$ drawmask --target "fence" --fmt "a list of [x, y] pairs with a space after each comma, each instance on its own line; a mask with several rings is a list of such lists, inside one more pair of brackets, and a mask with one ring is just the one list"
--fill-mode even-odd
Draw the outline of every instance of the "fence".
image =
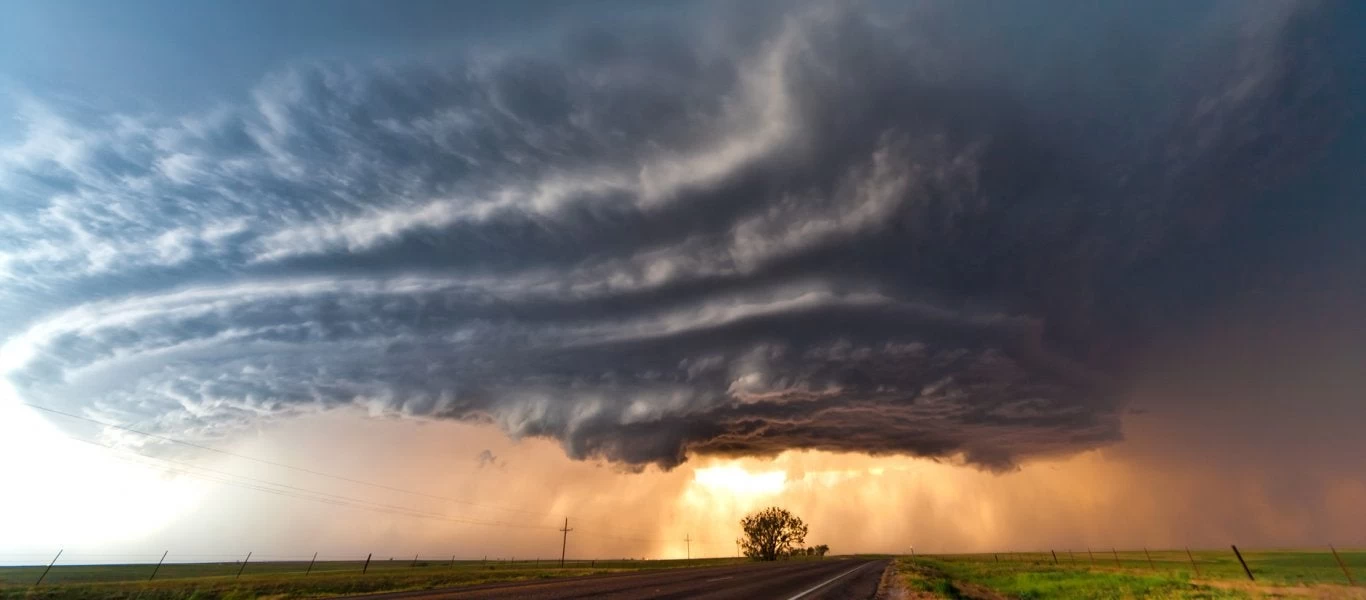
[[[341, 555], [201, 554], [77, 554], [58, 552], [44, 560], [36, 555], [0, 555], [7, 562], [29, 562], [24, 566], [0, 567], [0, 586], [52, 585], [66, 583], [124, 582], [195, 578], [235, 578], [247, 576], [323, 576], [342, 573], [365, 575], [412, 574], [450, 570], [503, 570], [560, 569], [560, 558], [423, 554]], [[1220, 550], [1119, 550], [1115, 548], [1078, 548], [962, 555], [934, 555], [938, 560], [966, 560], [1025, 564], [1037, 567], [1150, 571], [1154, 572], [1185, 571], [1197, 578], [1242, 578], [1258, 581], [1263, 574], [1280, 583], [1314, 583], [1333, 582], [1357, 585], [1357, 571], [1366, 567], [1366, 550], [1344, 550], [1331, 546], [1316, 551], [1294, 550], [1249, 550], [1232, 547]], [[650, 560], [623, 557], [564, 560], [564, 570], [642, 568], [728, 564], [744, 560], [733, 558]]]
[[1201, 579], [1241, 579], [1258, 582], [1266, 575], [1272, 582], [1294, 584], [1333, 583], [1357, 585], [1359, 569], [1366, 568], [1366, 549], [1346, 550], [1330, 546], [1314, 550], [1283, 550], [1267, 549], [1252, 551], [1231, 545], [1225, 549], [1131, 550], [1090, 547], [1040, 550], [1029, 552], [1004, 552], [973, 554], [935, 555], [937, 560], [988, 562], [1010, 567], [1011, 563], [1062, 569], [1146, 571], [1151, 572], [1184, 572]]
[[160, 554], [74, 554], [60, 551], [41, 563], [37, 555], [0, 555], [7, 562], [23, 562], [28, 564], [0, 568], [0, 586], [50, 585], [68, 583], [123, 582], [194, 578], [232, 578], [267, 575], [294, 576], [319, 576], [338, 573], [367, 574], [419, 573], [444, 569], [507, 570], [557, 569], [575, 570], [592, 569], [653, 568], [734, 563], [740, 558], [714, 558], [650, 560], [634, 558], [567, 559], [538, 557], [438, 555], [434, 554], [384, 555], [278, 555], [247, 553], [231, 555], [209, 554], [176, 554], [168, 551]]

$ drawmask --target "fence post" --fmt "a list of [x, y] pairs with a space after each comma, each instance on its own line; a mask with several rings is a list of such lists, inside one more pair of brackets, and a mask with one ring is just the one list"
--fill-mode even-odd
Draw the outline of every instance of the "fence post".
[[164, 559], [165, 559], [169, 551], [167, 549], [157, 564], [148, 580], [149, 582], [152, 581], [159, 570], [160, 566], [164, 563]]
[[246, 566], [252, 554], [249, 550], [249, 553], [242, 563], [242, 564], [234, 578], [240, 577]]
[[1087, 550], [1090, 561], [1091, 566], [1093, 567], [1095, 566], [1095, 562], [1094, 555], [1091, 549], [1088, 546]]
[[362, 573], [365, 574], [368, 569], [368, 565], [370, 564], [373, 553], [368, 554], [364, 564]]
[[1201, 576], [1198, 566], [1191, 553], [1188, 546], [1185, 549], [1189, 559], [1191, 563], [1196, 576], [1199, 577]]
[[410, 566], [410, 568], [412, 568], [416, 567], [416, 564], [419, 554], [415, 554], [414, 558]]
[[1076, 559], [1074, 553], [1069, 549], [1067, 551], [1072, 564], [1075, 565], [1076, 563]]
[[997, 554], [993, 554], [994, 558], [995, 558], [995, 562], [999, 563], [999, 555]]
[[61, 555], [64, 549], [59, 549], [59, 552], [57, 554], [40, 576], [36, 583], [35, 582], [35, 587], [41, 584], [43, 580]]
[[1246, 574], [1249, 578], [1249, 580], [1256, 581], [1248, 566], [1235, 545], [1231, 545], [1232, 548], [1236, 556], [1240, 562]]
[[1059, 564], [1057, 556], [1055, 551], [1051, 549], [1050, 548], [1050, 552], [1052, 555], [1053, 560], [1055, 565]]
[[1122, 568], [1119, 558], [1117, 554], [1117, 549], [1113, 547], [1112, 548], [1112, 552], [1114, 556], [1117, 568]]
[[316, 560], [317, 552], [315, 552], [306, 571], [305, 575], [310, 574]]
[[1332, 545], [1329, 546], [1335, 559], [1349, 581], [1349, 585], [1355, 585], [1355, 582], [1348, 568], [1342, 560]]
[[451, 557], [449, 567], [453, 568], [455, 559], [455, 555], [451, 555], [453, 556]]
[[1148, 551], [1146, 547], [1143, 548], [1146, 558], [1150, 565], [1150, 569], [1156, 571], [1155, 566]]

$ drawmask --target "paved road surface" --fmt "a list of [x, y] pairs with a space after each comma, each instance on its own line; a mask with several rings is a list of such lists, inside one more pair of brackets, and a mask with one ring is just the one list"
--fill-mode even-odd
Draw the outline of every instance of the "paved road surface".
[[752, 564], [719, 567], [648, 570], [626, 574], [597, 576], [384, 594], [361, 597], [370, 600], [490, 600], [499, 599], [542, 600], [584, 598], [625, 600], [644, 599], [694, 599], [717, 600], [727, 599], [822, 600], [842, 599], [863, 600], [873, 598], [887, 560], [827, 559], [827, 560]]

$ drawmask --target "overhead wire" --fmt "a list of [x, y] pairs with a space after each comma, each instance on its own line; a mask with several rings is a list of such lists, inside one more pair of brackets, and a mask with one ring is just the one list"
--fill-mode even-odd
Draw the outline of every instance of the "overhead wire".
[[179, 466], [170, 467], [142, 462], [126, 456], [114, 455], [114, 458], [152, 468], [156, 468], [202, 480], [289, 497], [311, 500], [327, 504], [357, 508], [392, 514], [440, 520], [463, 524], [532, 529], [555, 530], [551, 527], [456, 517], [414, 508], [388, 504], [305, 488], [209, 468], [169, 459], [123, 450], [101, 443], [68, 436], [72, 440], [92, 445], [115, 452], [125, 452], [140, 458], [162, 462]]
[[91, 418], [28, 402], [22, 404], [42, 411], [107, 427], [179, 445], [290, 470], [395, 492], [483, 508], [540, 516], [559, 517], [566, 516], [512, 507], [486, 504], [422, 492], [320, 471], [220, 449], [136, 429], [122, 425]]
[[[395, 514], [475, 525], [502, 526], [530, 529], [555, 529], [548, 527], [451, 517], [427, 511], [387, 504], [294, 486], [208, 468], [179, 461], [133, 452], [136, 456], [217, 474], [218, 477], [160, 466], [156, 467], [204, 480], [289, 497], [308, 499], [329, 504], [347, 506]], [[26, 406], [50, 413], [183, 446], [322, 477], [421, 497], [477, 507], [539, 516], [560, 517], [552, 513], [480, 503], [381, 484], [215, 448], [59, 410], [28, 402], [21, 402]], [[645, 543], [672, 543], [677, 540], [600, 534], [580, 529], [577, 533], [588, 537]], [[68, 436], [72, 440], [114, 451], [128, 451], [88, 440]], [[730, 544], [694, 539], [692, 543], [707, 545]], [[251, 483], [221, 479], [222, 477], [234, 477]]]

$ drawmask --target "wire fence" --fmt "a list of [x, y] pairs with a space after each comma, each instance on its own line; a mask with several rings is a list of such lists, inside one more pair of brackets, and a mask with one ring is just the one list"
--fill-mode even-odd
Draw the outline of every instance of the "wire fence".
[[0, 554], [0, 561], [15, 566], [0, 567], [0, 586], [52, 585], [74, 583], [128, 582], [196, 578], [237, 578], [245, 576], [322, 576], [341, 573], [366, 575], [411, 574], [457, 569], [494, 571], [559, 569], [572, 570], [594, 570], [659, 568], [732, 564], [746, 559], [728, 558], [668, 559], [650, 560], [627, 557], [590, 559], [522, 558], [511, 556], [494, 556], [484, 557], [421, 555], [355, 555], [213, 554], [145, 554], [59, 553], [40, 564], [37, 554]]
[[1155, 573], [1177, 573], [1197, 579], [1223, 579], [1261, 582], [1265, 579], [1278, 584], [1300, 584], [1333, 583], [1353, 585], [1360, 583], [1358, 573], [1366, 569], [1366, 548], [1340, 548], [1331, 545], [1318, 549], [1264, 549], [1250, 550], [1231, 545], [1221, 549], [1149, 549], [1085, 548], [1051, 549], [1043, 551], [932, 555], [935, 560], [986, 563], [1008, 569], [1023, 565], [1030, 568], [1091, 570], [1112, 570]]
[[[597, 570], [661, 568], [734, 564], [748, 560], [740, 558], [712, 558], [649, 560], [626, 557], [563, 560], [541, 557], [442, 555], [417, 553], [412, 555], [278, 554], [60, 553], [52, 557], [33, 554], [0, 554], [0, 563], [25, 562], [24, 566], [0, 567], [0, 587], [188, 579], [222, 579], [246, 577], [323, 577], [345, 574], [355, 576], [416, 575], [463, 571], [564, 570], [565, 575]], [[987, 563], [1006, 568], [1026, 568], [1177, 573], [1200, 579], [1243, 579], [1293, 584], [1332, 583], [1358, 585], [1358, 573], [1366, 569], [1366, 549], [1327, 547], [1320, 549], [1239, 549], [1232, 546], [1226, 549], [1145, 549], [1089, 548], [1040, 551], [929, 555], [935, 560]]]
[[[635, 547], [687, 544], [689, 555], [694, 547], [713, 555], [730, 555], [733, 542], [684, 537], [665, 541], [652, 534], [624, 531], [608, 525], [575, 522], [574, 527], [537, 523], [528, 517], [560, 519], [566, 517], [532, 509], [444, 496], [233, 452], [26, 402], [26, 406], [78, 422], [138, 436], [196, 452], [204, 452], [323, 479], [352, 488], [343, 493], [214, 468], [76, 436], [70, 439], [91, 445], [117, 459], [175, 475], [272, 495], [383, 514], [493, 528], [572, 532], [574, 536], [626, 542]], [[442, 569], [487, 569], [492, 570], [560, 568], [559, 558], [422, 554], [406, 555], [330, 555], [149, 553], [109, 554], [56, 552], [52, 554], [0, 554], [0, 573], [0, 585], [31, 585], [48, 583], [154, 580], [163, 578], [232, 577], [250, 575], [319, 575], [342, 572], [363, 574]], [[1075, 549], [940, 556], [950, 560], [963, 559], [1026, 563], [1038, 566], [1102, 569], [1188, 570], [1196, 577], [1242, 575], [1255, 581], [1257, 572], [1274, 563], [1277, 569], [1307, 573], [1322, 580], [1325, 570], [1337, 569], [1350, 584], [1357, 581], [1353, 569], [1366, 566], [1366, 552], [1333, 548], [1317, 552], [1264, 550], [1247, 553], [1231, 546], [1228, 550], [1161, 550]], [[650, 561], [623, 557], [564, 560], [564, 568], [606, 569], [726, 563], [744, 559], [724, 558]], [[364, 488], [462, 507], [461, 512], [371, 499], [357, 495]], [[471, 512], [498, 511], [501, 515]]]

